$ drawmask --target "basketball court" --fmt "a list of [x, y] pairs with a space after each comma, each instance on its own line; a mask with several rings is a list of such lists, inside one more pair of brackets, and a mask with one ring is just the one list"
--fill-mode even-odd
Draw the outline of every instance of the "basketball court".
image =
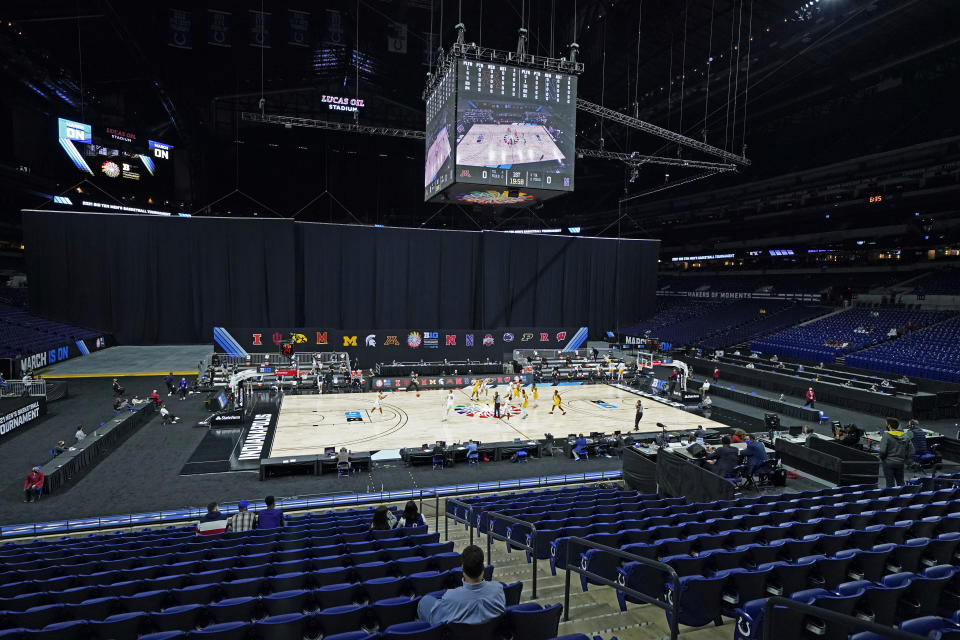
[[563, 160], [565, 157], [551, 136], [542, 125], [512, 125], [474, 124], [457, 145], [457, 164], [475, 166], [504, 166], [558, 160]]
[[437, 175], [447, 158], [450, 156], [451, 150], [448, 131], [447, 127], [443, 127], [436, 137], [427, 153], [425, 167], [425, 187], [431, 183]]
[[[386, 393], [382, 413], [373, 410], [376, 393], [285, 396], [269, 457], [322, 454], [325, 448], [342, 446], [354, 451], [397, 449], [415, 447], [440, 440], [451, 443], [474, 439], [484, 442], [542, 439], [547, 432], [562, 436], [572, 433], [629, 431], [633, 428], [635, 405], [640, 396], [606, 385], [560, 385], [559, 389], [567, 415], [555, 411], [551, 416], [553, 386], [539, 387], [540, 398], [524, 410], [518, 404], [509, 407], [510, 419], [493, 417], [492, 391], [478, 403], [470, 400], [470, 387], [454, 391], [455, 404], [446, 421], [442, 421], [447, 391], [423, 391], [418, 399], [412, 391]], [[671, 431], [688, 431], [701, 424], [708, 428], [723, 428], [724, 425], [667, 405], [644, 399], [644, 416], [639, 429], [644, 432], [657, 431], [656, 422], [662, 422]]]

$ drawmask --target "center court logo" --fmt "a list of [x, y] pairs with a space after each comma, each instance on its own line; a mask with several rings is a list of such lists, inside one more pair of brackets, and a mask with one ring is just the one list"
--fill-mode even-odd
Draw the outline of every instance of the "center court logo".
[[[466, 417], [487, 418], [495, 418], [492, 405], [472, 404], [467, 405], [457, 405], [454, 409], [455, 412]], [[505, 415], [516, 416], [520, 415], [521, 409], [516, 406], [501, 406], [501, 416]]]

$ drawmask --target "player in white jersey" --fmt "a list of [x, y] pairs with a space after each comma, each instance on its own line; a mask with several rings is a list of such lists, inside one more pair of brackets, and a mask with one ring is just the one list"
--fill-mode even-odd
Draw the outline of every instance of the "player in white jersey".
[[442, 421], [447, 421], [449, 413], [453, 409], [455, 401], [455, 398], [453, 390], [450, 390], [447, 395], [444, 409], [444, 413]]
[[489, 391], [488, 379], [484, 378], [481, 383], [480, 387], [480, 391], [483, 393], [484, 397], [488, 397]]
[[374, 400], [374, 404], [371, 413], [375, 412], [379, 410], [381, 415], [383, 415], [382, 405], [382, 401], [385, 397], [381, 389], [377, 395], [376, 399]]

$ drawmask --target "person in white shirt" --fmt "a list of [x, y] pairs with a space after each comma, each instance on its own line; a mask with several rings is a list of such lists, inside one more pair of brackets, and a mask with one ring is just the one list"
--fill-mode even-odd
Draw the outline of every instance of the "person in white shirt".
[[453, 390], [450, 390], [447, 395], [446, 400], [442, 421], [447, 421], [449, 413], [454, 407], [455, 398]]
[[81, 424], [80, 427], [79, 425], [75, 434], [75, 438], [78, 443], [83, 440], [86, 436], [86, 434], [83, 429]]
[[160, 411], [161, 419], [161, 424], [174, 424], [179, 422], [180, 418], [175, 416], [169, 411], [165, 405], [161, 405]]

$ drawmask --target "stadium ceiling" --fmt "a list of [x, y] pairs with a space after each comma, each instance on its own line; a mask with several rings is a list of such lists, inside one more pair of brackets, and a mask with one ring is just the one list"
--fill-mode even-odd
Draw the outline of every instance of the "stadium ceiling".
[[[424, 48], [452, 43], [457, 20], [467, 24], [467, 40], [511, 50], [521, 24], [529, 29], [528, 49], [540, 55], [560, 55], [574, 39], [587, 70], [579, 81], [580, 99], [599, 108], [579, 113], [577, 193], [549, 202], [534, 215], [512, 214], [510, 224], [574, 225], [598, 231], [622, 217], [620, 200], [699, 174], [695, 161], [733, 163], [732, 157], [749, 157], [752, 165], [636, 199], [617, 233], [673, 238], [672, 242], [709, 243], [722, 225], [739, 224], [744, 216], [728, 207], [678, 222], [650, 211], [664, 212], [678, 199], [960, 133], [949, 97], [960, 65], [960, 16], [951, 0], [577, 0], [487, 0], [459, 5], [448, 0], [332, 0], [313, 12], [311, 47], [288, 46], [285, 11], [299, 6], [269, 3], [277, 40], [269, 50], [248, 46], [247, 18], [254, 5], [232, 9], [234, 43], [229, 50], [207, 44], [208, 7], [195, 8], [192, 49], [170, 47], [169, 10], [185, 6], [93, 0], [8, 0], [0, 12], [22, 34], [0, 33], [0, 45], [13, 63], [0, 73], [5, 102], [55, 115], [78, 117], [81, 83], [85, 117], [147, 131], [191, 150], [191, 180], [187, 197], [196, 205], [234, 187], [233, 172], [211, 170], [221, 162], [211, 148], [228, 157], [238, 134], [252, 144], [285, 144], [272, 129], [241, 121], [241, 112], [258, 113], [263, 97], [266, 113], [311, 120], [331, 119], [323, 94], [363, 95], [368, 105], [357, 119], [342, 117], [342, 124], [394, 130], [423, 129]], [[413, 166], [423, 160], [419, 142], [400, 139], [369, 143], [349, 132], [319, 130], [302, 134], [308, 146], [341, 149], [360, 144], [360, 152], [391, 155]], [[653, 138], [629, 124], [632, 117], [726, 151], [731, 158], [708, 158], [674, 142]], [[361, 220], [416, 225], [424, 219], [422, 203], [393, 207], [389, 219], [353, 211]], [[324, 46], [322, 34], [326, 9], [339, 12], [344, 46]], [[406, 55], [387, 51], [387, 36], [395, 24], [406, 24]], [[48, 81], [68, 98], [60, 103], [43, 102], [28, 88]], [[636, 156], [677, 158], [678, 167], [626, 162]], [[763, 233], [781, 233], [791, 226], [786, 214]], [[283, 179], [279, 171], [264, 174], [264, 181]], [[446, 211], [433, 220], [455, 223]]]

